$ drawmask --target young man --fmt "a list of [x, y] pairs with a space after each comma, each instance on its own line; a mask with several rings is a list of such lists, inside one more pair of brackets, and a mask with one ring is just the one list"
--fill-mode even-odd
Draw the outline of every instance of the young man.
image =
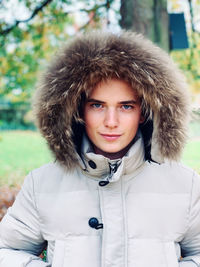
[[[31, 172], [26, 179], [16, 200], [1, 223], [0, 234], [0, 267], [48, 267], [147, 267], [200, 267], [200, 177], [193, 171], [177, 162], [185, 142], [186, 128], [188, 117], [188, 94], [182, 76], [166, 54], [160, 49], [138, 34], [124, 32], [118, 35], [97, 32], [76, 38], [64, 48], [48, 68], [35, 97], [35, 108], [39, 127], [55, 156], [56, 161]], [[38, 256], [47, 245], [47, 262], [42, 262]]]

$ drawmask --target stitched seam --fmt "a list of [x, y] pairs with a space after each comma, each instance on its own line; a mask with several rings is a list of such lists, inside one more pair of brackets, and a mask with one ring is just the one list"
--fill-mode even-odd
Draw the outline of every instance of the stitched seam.
[[169, 267], [167, 255], [168, 252], [166, 250], [166, 245], [162, 240], [162, 247], [163, 253], [165, 260], [165, 264], [166, 262], [167, 267]]
[[123, 224], [123, 231], [124, 241], [123, 239], [124, 243], [124, 267], [127, 267], [128, 257], [128, 250], [127, 243], [128, 245], [127, 234], [127, 221], [126, 210], [125, 199], [124, 186], [123, 179], [121, 176], [121, 192], [122, 204]]
[[101, 215], [103, 224], [102, 239], [101, 256], [101, 267], [104, 267], [105, 259], [105, 247], [106, 231], [106, 224], [104, 220], [105, 219], [104, 212], [104, 207], [103, 196], [103, 192], [101, 188], [99, 186], [98, 190], [99, 194], [100, 206]]
[[31, 171], [30, 175], [31, 175], [32, 186], [33, 200], [36, 212], [37, 212], [37, 215], [39, 223], [39, 228], [40, 234], [43, 238], [44, 239], [41, 229], [41, 223], [42, 225], [41, 219], [39, 215], [38, 207], [36, 201], [36, 200], [35, 185], [33, 181], [33, 174]]
[[187, 218], [188, 216], [187, 220], [188, 220], [187, 224], [187, 228], [186, 232], [189, 230], [190, 226], [190, 222], [192, 210], [192, 203], [193, 195], [194, 181], [194, 171], [193, 173], [192, 180], [192, 184], [190, 194], [190, 200], [189, 204]]

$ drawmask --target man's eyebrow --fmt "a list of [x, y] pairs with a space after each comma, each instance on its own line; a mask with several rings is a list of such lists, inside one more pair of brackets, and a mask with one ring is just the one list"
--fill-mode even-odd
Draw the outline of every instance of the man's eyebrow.
[[129, 100], [125, 101], [121, 101], [118, 103], [126, 105], [127, 104], [136, 104], [139, 102], [135, 100]]
[[[127, 100], [125, 101], [120, 101], [119, 104], [124, 104], [122, 105], [131, 104], [136, 104], [139, 102], [135, 100]], [[106, 102], [96, 99], [91, 98], [86, 101], [90, 103], [92, 102], [99, 103], [99, 104], [103, 104]]]
[[86, 101], [90, 103], [91, 102], [93, 102], [97, 103], [102, 104], [106, 102], [95, 99], [91, 98]]

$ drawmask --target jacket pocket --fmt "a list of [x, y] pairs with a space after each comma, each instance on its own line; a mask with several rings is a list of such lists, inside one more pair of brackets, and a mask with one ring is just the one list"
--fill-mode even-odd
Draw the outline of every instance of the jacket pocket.
[[128, 266], [141, 267], [149, 266], [158, 267], [177, 267], [179, 266], [178, 262], [179, 258], [179, 256], [176, 251], [175, 244], [173, 241], [165, 241], [154, 239], [137, 239], [131, 238], [130, 240], [129, 238], [128, 259]]
[[63, 240], [56, 240], [55, 245], [53, 258], [52, 267], [80, 267], [84, 266], [91, 267], [100, 267], [101, 265], [100, 258], [101, 260], [101, 236], [71, 236]]

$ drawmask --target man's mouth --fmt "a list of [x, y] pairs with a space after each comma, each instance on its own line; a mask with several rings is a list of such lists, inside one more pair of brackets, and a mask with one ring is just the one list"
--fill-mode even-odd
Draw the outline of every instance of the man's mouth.
[[110, 141], [114, 141], [118, 139], [121, 135], [122, 134], [100, 134], [105, 140]]

